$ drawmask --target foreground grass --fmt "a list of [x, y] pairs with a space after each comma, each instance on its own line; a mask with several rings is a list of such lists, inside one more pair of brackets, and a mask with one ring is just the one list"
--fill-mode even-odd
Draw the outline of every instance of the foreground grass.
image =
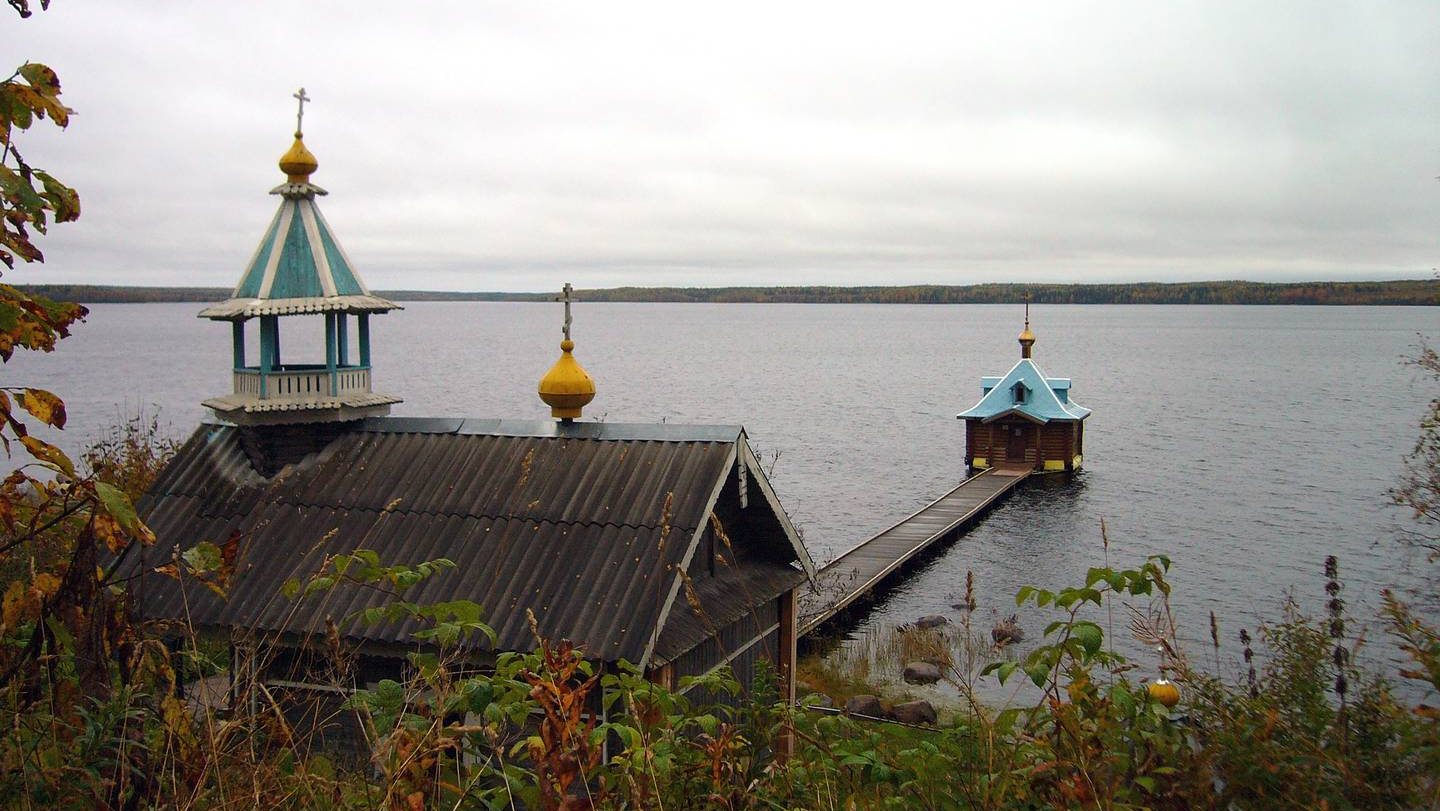
[[[219, 650], [192, 647], [178, 659], [156, 643], [141, 638], [104, 685], [81, 683], [81, 667], [61, 652], [27, 677], [6, 681], [0, 700], [7, 735], [0, 747], [0, 800], [6, 807], [197, 808], [664, 808], [677, 809], [800, 808], [1440, 808], [1440, 722], [1433, 707], [1406, 707], [1393, 696], [1386, 678], [1353, 662], [1341, 605], [1312, 620], [1294, 606], [1245, 644], [1258, 665], [1230, 681], [1194, 672], [1163, 621], [1168, 615], [1168, 562], [1157, 558], [1131, 570], [1092, 569], [1082, 587], [1021, 591], [1021, 600], [1057, 616], [1045, 639], [1022, 659], [990, 662], [976, 670], [954, 658], [955, 645], [934, 649], [962, 703], [938, 729], [918, 729], [817, 713], [776, 700], [772, 680], [759, 679], [735, 704], [699, 705], [628, 672], [596, 675], [580, 650], [539, 639], [535, 653], [501, 655], [493, 670], [477, 675], [459, 670], [461, 646], [416, 648], [412, 678], [354, 692], [302, 725], [293, 702], [265, 684], [240, 682], [224, 707], [197, 710], [176, 697], [176, 683], [217, 671]], [[1165, 672], [1182, 687], [1183, 702], [1174, 709], [1158, 702], [1078, 611], [1122, 595], [1155, 597], [1154, 639], [1166, 651]], [[1386, 620], [1414, 661], [1394, 676], [1438, 686], [1440, 649], [1435, 633], [1391, 599]], [[1042, 696], [1031, 705], [994, 711], [973, 700], [974, 679], [1028, 679]], [[347, 722], [359, 730], [360, 756], [348, 764], [309, 736], [317, 722]], [[742, 696], [742, 688], [721, 671], [701, 680], [706, 695]], [[603, 721], [579, 711], [597, 697], [609, 710]], [[438, 629], [454, 620], [414, 607]], [[914, 655], [919, 636], [893, 650]]]

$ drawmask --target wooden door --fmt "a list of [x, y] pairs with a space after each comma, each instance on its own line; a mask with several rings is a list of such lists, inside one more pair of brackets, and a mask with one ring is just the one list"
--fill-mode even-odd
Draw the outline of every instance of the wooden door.
[[1008, 437], [1006, 449], [1006, 460], [1010, 462], [1021, 462], [1025, 461], [1026, 442], [1025, 427], [1018, 425], [1007, 426]]

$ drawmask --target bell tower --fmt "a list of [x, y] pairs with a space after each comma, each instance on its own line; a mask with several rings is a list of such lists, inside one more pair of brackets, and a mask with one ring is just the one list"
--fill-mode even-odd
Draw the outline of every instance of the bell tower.
[[[281, 198], [279, 209], [229, 299], [201, 310], [199, 317], [232, 323], [233, 392], [203, 401], [221, 418], [242, 426], [345, 421], [385, 415], [400, 398], [372, 391], [369, 316], [400, 308], [397, 304], [371, 294], [315, 203], [328, 192], [310, 182], [319, 163], [303, 142], [303, 110], [308, 98], [303, 88], [294, 95], [298, 102], [297, 123], [293, 144], [278, 162], [287, 179], [269, 192]], [[315, 328], [323, 320], [325, 357], [293, 362], [281, 352], [281, 328]], [[245, 331], [252, 319], [258, 319], [258, 358], [247, 358]], [[355, 329], [355, 356], [351, 356], [351, 323]]]

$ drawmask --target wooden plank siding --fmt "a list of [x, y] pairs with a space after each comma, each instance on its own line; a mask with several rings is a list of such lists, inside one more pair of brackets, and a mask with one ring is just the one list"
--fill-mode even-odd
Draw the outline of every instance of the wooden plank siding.
[[[721, 628], [698, 646], [667, 665], [649, 671], [647, 678], [670, 689], [680, 689], [700, 704], [720, 703], [739, 707], [749, 694], [760, 663], [764, 662], [777, 679], [779, 695], [794, 700], [793, 672], [795, 653], [795, 594], [791, 591], [756, 608], [745, 616]], [[702, 676], [722, 666], [728, 664], [741, 687], [741, 694], [736, 697], [680, 688], [680, 680], [688, 676]]]

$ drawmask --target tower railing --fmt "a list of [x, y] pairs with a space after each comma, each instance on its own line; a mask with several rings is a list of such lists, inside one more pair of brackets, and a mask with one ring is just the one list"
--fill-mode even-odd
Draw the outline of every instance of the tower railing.
[[370, 367], [359, 365], [336, 366], [333, 370], [323, 364], [289, 364], [265, 371], [257, 367], [238, 367], [233, 370], [234, 394], [259, 399], [287, 399], [310, 400], [372, 392]]

